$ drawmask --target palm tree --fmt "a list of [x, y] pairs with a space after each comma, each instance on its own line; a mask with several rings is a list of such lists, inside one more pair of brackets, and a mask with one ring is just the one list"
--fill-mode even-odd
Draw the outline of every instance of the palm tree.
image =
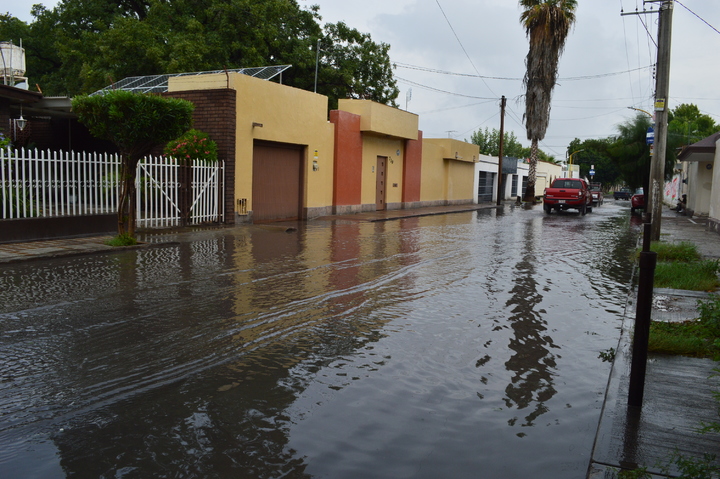
[[524, 201], [534, 201], [535, 195], [536, 172], [538, 152], [538, 144], [545, 136], [549, 120], [552, 91], [556, 83], [558, 62], [571, 26], [575, 21], [576, 0], [520, 0], [520, 6], [524, 9], [521, 15], [521, 22], [529, 39], [529, 51], [525, 61], [527, 69], [524, 79], [526, 90], [526, 108], [524, 117], [526, 125], [527, 138], [531, 141], [531, 150], [528, 181]]

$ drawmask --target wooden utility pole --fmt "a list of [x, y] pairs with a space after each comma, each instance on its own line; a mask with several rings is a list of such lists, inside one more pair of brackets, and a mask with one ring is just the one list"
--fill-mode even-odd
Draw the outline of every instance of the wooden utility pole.
[[658, 11], [647, 11], [628, 13], [621, 13], [621, 15], [634, 15], [659, 13], [658, 30], [658, 50], [656, 70], [655, 115], [655, 126], [654, 151], [651, 160], [651, 165], [649, 181], [649, 191], [645, 191], [645, 210], [652, 217], [651, 239], [655, 241], [659, 240], [660, 236], [664, 186], [664, 178], [665, 160], [667, 148], [668, 105], [672, 22], [672, 15], [674, 7], [673, 0], [645, 0], [645, 3], [661, 3]]
[[506, 97], [503, 95], [501, 98], [501, 110], [499, 140], [498, 170], [498, 174], [497, 183], [498, 187], [497, 196], [497, 206], [501, 205], [503, 189], [502, 173], [502, 169], [504, 150], [504, 122], [506, 102]]
[[658, 31], [658, 50], [655, 107], [655, 130], [654, 153], [651, 159], [649, 190], [646, 194], [647, 206], [645, 211], [650, 213], [652, 218], [651, 237], [652, 241], [658, 241], [660, 238], [664, 185], [665, 161], [667, 148], [669, 84], [671, 47], [671, 34], [673, 6], [673, 0], [664, 0], [660, 7]]

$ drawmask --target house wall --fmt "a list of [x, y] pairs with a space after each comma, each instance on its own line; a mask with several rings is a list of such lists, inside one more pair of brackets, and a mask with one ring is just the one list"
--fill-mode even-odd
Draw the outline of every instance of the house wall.
[[477, 202], [477, 181], [475, 171], [475, 163], [479, 161], [479, 146], [451, 139], [423, 139], [422, 172], [420, 203], [424, 206], [473, 203]]
[[235, 218], [233, 214], [235, 201], [235, 192], [234, 187], [235, 183], [236, 167], [235, 147], [236, 143], [236, 93], [234, 89], [223, 88], [215, 90], [201, 90], [179, 91], [168, 93], [164, 95], [187, 100], [196, 105], [193, 114], [193, 127], [208, 134], [217, 145], [219, 159], [225, 161], [225, 196], [224, 200], [225, 216], [225, 222], [231, 224], [235, 222]]
[[688, 208], [694, 211], [695, 215], [708, 215], [710, 210], [710, 203], [712, 187], [713, 173], [713, 163], [709, 161], [693, 161], [688, 163]]
[[386, 193], [385, 204], [387, 209], [397, 209], [417, 206], [420, 199], [420, 187], [422, 164], [422, 134], [417, 130], [418, 120], [417, 115], [366, 100], [352, 100], [344, 99], [339, 101], [339, 110], [330, 112], [330, 119], [335, 125], [334, 146], [335, 170], [333, 202], [333, 212], [338, 213], [376, 210], [377, 157], [386, 157]]
[[[252, 221], [252, 192], [253, 146], [256, 141], [267, 141], [301, 146], [304, 150], [303, 179], [303, 217], [307, 219], [331, 213], [333, 197], [333, 145], [334, 127], [327, 119], [327, 97], [302, 90], [236, 73], [173, 77], [169, 82], [169, 91], [173, 93], [180, 91], [195, 90], [231, 89], [236, 91], [235, 112], [235, 183], [234, 187], [236, 222], [240, 223]], [[248, 214], [244, 215], [237, 200], [244, 200]]]

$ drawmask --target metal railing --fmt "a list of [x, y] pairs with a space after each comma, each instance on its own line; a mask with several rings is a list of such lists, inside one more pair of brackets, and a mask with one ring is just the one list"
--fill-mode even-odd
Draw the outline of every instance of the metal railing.
[[[121, 157], [115, 154], [83, 153], [1, 149], [0, 154], [0, 219], [34, 218], [117, 213], [120, 188]], [[136, 218], [138, 227], [161, 227], [209, 222], [222, 222], [224, 218], [224, 163], [208, 164], [199, 160], [192, 161], [190, 165], [179, 165], [170, 157], [147, 157], [138, 164], [136, 179]]]

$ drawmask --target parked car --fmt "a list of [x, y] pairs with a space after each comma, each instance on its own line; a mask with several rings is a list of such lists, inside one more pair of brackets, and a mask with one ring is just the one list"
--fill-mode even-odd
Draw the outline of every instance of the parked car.
[[628, 188], [623, 188], [613, 193], [614, 200], [618, 200], [620, 199], [624, 200], [628, 200], [632, 197], [631, 190]]
[[550, 187], [545, 189], [543, 201], [545, 212], [549, 214], [554, 210], [558, 211], [570, 209], [576, 209], [583, 215], [592, 211], [592, 198], [587, 181], [577, 178], [559, 178], [554, 180]]
[[591, 203], [594, 206], [599, 206], [603, 204], [604, 200], [604, 196], [601, 185], [600, 183], [590, 183], [590, 190], [592, 198]]
[[645, 209], [645, 203], [644, 192], [642, 188], [639, 188], [631, 198], [631, 215], [638, 209], [643, 210]]

